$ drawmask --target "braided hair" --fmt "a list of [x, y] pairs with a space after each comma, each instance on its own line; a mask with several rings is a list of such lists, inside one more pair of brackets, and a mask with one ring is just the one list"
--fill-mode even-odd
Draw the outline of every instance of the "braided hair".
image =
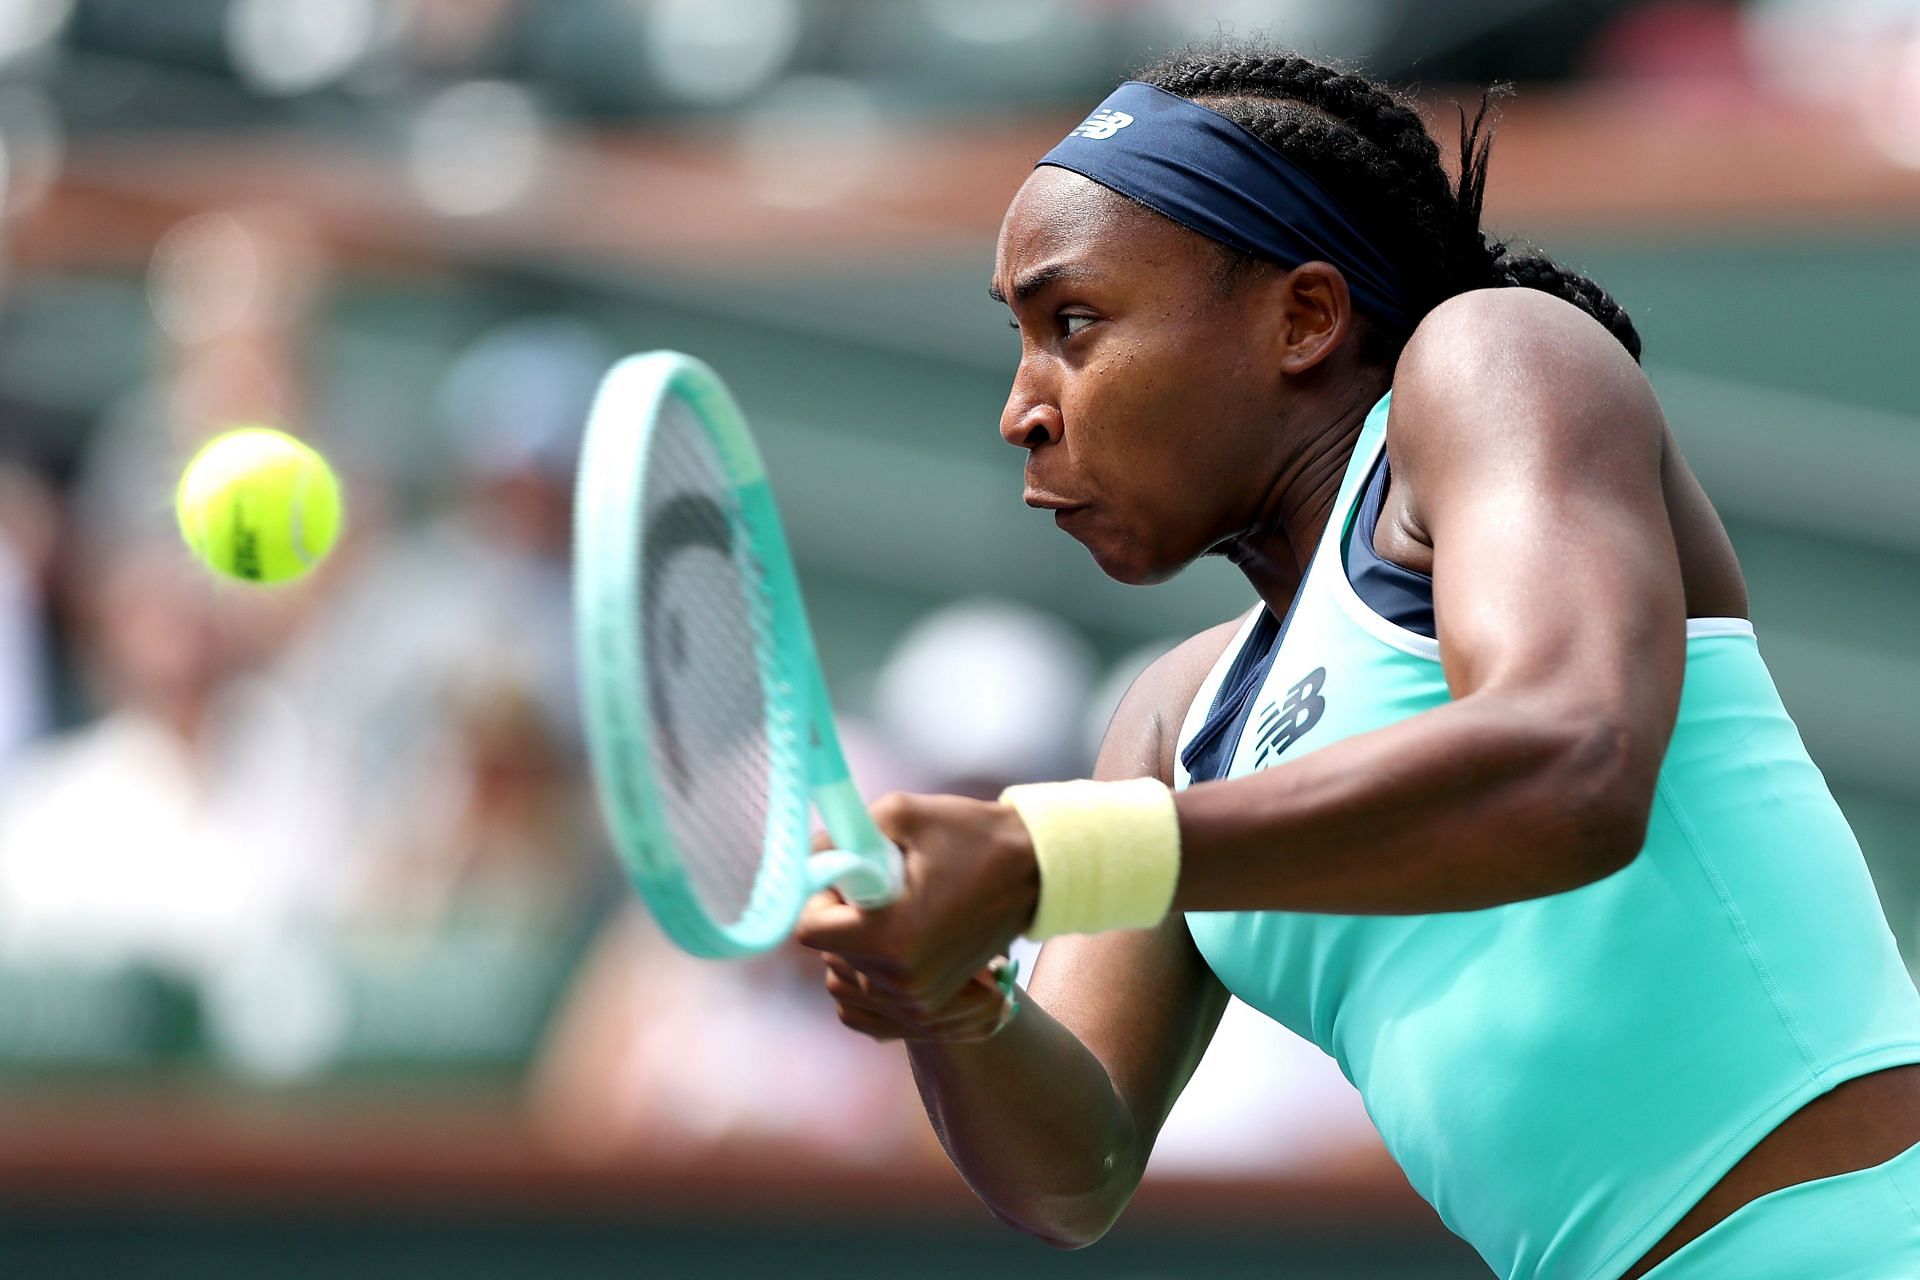
[[[1410, 100], [1367, 78], [1263, 45], [1226, 38], [1189, 47], [1149, 65], [1134, 78], [1207, 107], [1251, 132], [1319, 183], [1367, 232], [1404, 274], [1414, 321], [1448, 298], [1476, 288], [1516, 286], [1537, 289], [1569, 301], [1598, 320], [1638, 361], [1641, 339], [1626, 312], [1599, 285], [1535, 252], [1514, 252], [1479, 226], [1492, 139], [1486, 116], [1493, 94], [1485, 95], [1471, 123], [1461, 110], [1460, 176], [1456, 184], [1442, 167], [1440, 150]], [[1410, 335], [1410, 330], [1370, 319], [1360, 349], [1364, 359], [1390, 364]], [[1257, 266], [1261, 259], [1222, 245], [1229, 277]]]

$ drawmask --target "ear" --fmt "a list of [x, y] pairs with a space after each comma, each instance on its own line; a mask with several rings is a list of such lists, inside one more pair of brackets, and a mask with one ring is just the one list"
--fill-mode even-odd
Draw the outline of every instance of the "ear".
[[1276, 283], [1283, 322], [1280, 332], [1279, 370], [1295, 377], [1314, 368], [1343, 343], [1353, 327], [1353, 308], [1347, 284], [1340, 270], [1325, 262], [1313, 261], [1302, 264], [1283, 274]]

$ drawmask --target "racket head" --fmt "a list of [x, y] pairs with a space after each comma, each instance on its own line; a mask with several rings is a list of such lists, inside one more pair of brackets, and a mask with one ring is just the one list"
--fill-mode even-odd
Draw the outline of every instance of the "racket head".
[[787, 938], [813, 885], [808, 873], [809, 743], [827, 709], [814, 707], [817, 667], [794, 571], [761, 459], [736, 403], [714, 371], [691, 355], [662, 351], [624, 359], [603, 378], [583, 439], [575, 512], [574, 608], [589, 756], [604, 815], [627, 874], [670, 939], [694, 955], [718, 958], [762, 952]]

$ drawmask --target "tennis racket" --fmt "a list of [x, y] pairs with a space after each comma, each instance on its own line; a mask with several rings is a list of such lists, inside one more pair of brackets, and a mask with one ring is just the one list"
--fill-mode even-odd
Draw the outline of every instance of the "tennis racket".
[[[807, 897], [830, 884], [859, 907], [882, 907], [901, 892], [902, 855], [875, 827], [848, 773], [791, 559], [759, 452], [733, 399], [712, 368], [683, 353], [660, 351], [625, 359], [605, 375], [582, 444], [575, 513], [574, 600], [586, 729], [594, 778], [614, 843], [632, 881], [669, 938], [692, 955], [719, 958], [763, 952], [789, 936]], [[817, 807], [837, 848], [809, 853], [809, 806]], [[1002, 988], [1011, 991], [1012, 970], [1001, 966]]]

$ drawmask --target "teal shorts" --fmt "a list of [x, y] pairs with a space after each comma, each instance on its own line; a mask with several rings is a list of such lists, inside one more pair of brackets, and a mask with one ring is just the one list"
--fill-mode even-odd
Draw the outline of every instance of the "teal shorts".
[[1648, 1273], [1643, 1280], [1909, 1280], [1920, 1277], [1920, 1145], [1880, 1165], [1784, 1188], [1746, 1204]]

